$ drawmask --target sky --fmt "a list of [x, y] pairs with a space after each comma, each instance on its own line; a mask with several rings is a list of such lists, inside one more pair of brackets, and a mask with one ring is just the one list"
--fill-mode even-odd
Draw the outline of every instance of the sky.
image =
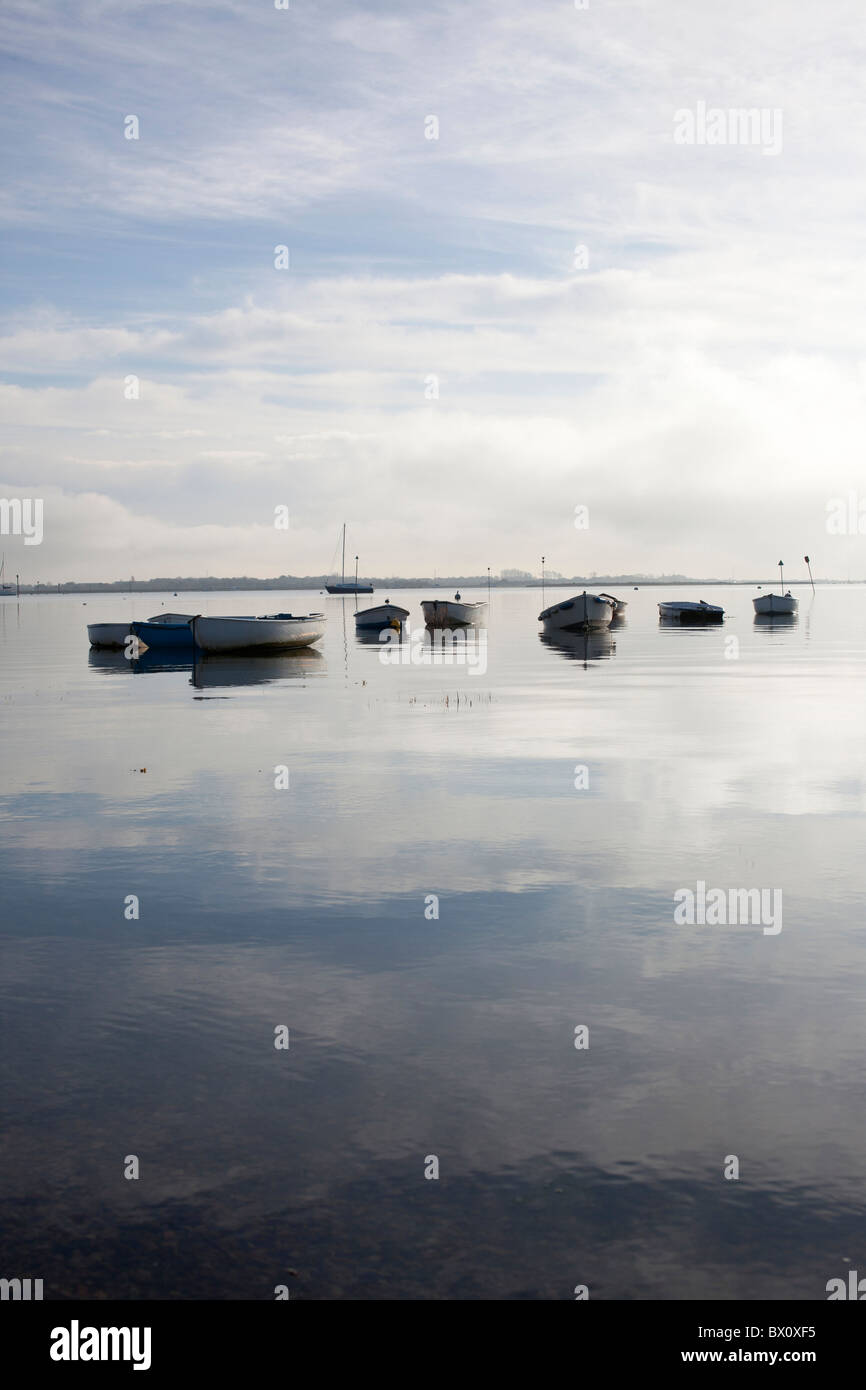
[[[319, 575], [330, 569], [343, 520], [363, 575], [476, 574], [547, 566], [564, 574], [677, 572], [717, 578], [801, 575], [803, 554], [828, 579], [866, 576], [866, 483], [862, 482], [866, 412], [864, 212], [865, 31], [860, 0], [639, 1], [555, 0], [406, 4], [255, 0], [7, 0], [0, 12], [4, 93], [0, 318], [0, 498], [43, 498], [42, 544], [3, 534], [6, 569], [33, 583], [190, 575]], [[763, 137], [711, 138], [711, 112], [763, 111]], [[827, 528], [844, 498], [848, 523]]]

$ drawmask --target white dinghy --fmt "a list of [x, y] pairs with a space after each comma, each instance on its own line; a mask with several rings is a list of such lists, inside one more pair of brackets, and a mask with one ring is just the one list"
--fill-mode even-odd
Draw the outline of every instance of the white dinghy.
[[778, 564], [780, 571], [780, 587], [783, 592], [778, 595], [770, 593], [753, 598], [753, 603], [756, 614], [761, 615], [783, 615], [790, 616], [796, 613], [798, 608], [798, 600], [791, 595], [790, 591], [784, 593], [783, 572], [783, 563], [781, 560]]
[[781, 595], [771, 594], [762, 595], [753, 599], [753, 603], [756, 615], [773, 615], [778, 616], [782, 615], [791, 616], [797, 613], [798, 607], [798, 600], [789, 593]]
[[670, 622], [685, 624], [700, 624], [718, 622], [722, 622], [724, 617], [724, 609], [720, 606], [709, 604], [702, 600], [698, 602], [677, 601], [658, 603], [660, 620]]
[[91, 646], [98, 648], [121, 648], [125, 646], [130, 633], [130, 622], [124, 623], [100, 623], [88, 624], [87, 628], [88, 636]]
[[208, 652], [244, 651], [254, 649], [276, 650], [307, 647], [320, 640], [325, 633], [326, 619], [323, 614], [296, 616], [289, 613], [256, 617], [196, 617], [192, 624], [193, 637], [196, 645], [202, 650]]
[[544, 625], [545, 633], [572, 632], [601, 629], [609, 627], [615, 612], [615, 600], [608, 596], [590, 594], [585, 591], [583, 593], [551, 606], [539, 613], [539, 619]]
[[421, 605], [426, 625], [430, 627], [461, 625], [477, 626], [482, 622], [487, 608], [487, 602], [464, 602], [458, 590], [453, 600], [438, 600], [422, 601]]

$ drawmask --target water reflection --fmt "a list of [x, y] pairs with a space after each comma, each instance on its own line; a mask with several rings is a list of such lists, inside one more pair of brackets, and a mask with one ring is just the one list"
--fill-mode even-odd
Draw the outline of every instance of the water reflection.
[[88, 664], [91, 669], [111, 673], [122, 673], [130, 671], [131, 663], [124, 655], [122, 650], [90, 647], [88, 653]]
[[383, 629], [356, 628], [355, 633], [357, 646], [384, 646], [393, 642], [401, 643], [407, 638], [407, 629], [399, 630], [385, 626]]
[[586, 668], [591, 662], [608, 659], [615, 654], [616, 644], [610, 629], [570, 633], [562, 632], [554, 634], [539, 633], [539, 639], [542, 644], [557, 652], [566, 659], [581, 662]]
[[[336, 609], [321, 651], [204, 657], [164, 680], [111, 682], [98, 676], [173, 668], [86, 649], [85, 619], [119, 615], [114, 596], [73, 611], [61, 596], [0, 610], [0, 686], [7, 731], [0, 805], [0, 872], [7, 909], [0, 924], [0, 1017], [4, 1030], [4, 1257], [10, 1270], [38, 1272], [48, 1290], [131, 1297], [266, 1297], [290, 1262], [300, 1298], [567, 1298], [579, 1278], [600, 1298], [816, 1298], [864, 1242], [862, 938], [866, 643], [866, 589], [833, 590], [771, 642], [742, 588], [717, 590], [729, 621], [690, 640], [658, 629], [658, 587], [630, 595], [628, 632], [539, 635], [537, 590], [502, 592], [490, 607], [488, 673], [442, 663], [381, 662], [369, 639], [346, 637]], [[673, 892], [700, 882], [784, 891], [784, 930], [777, 936], [675, 924]], [[124, 1182], [96, 1183], [145, 1132], [150, 1156], [144, 1207]], [[421, 1176], [427, 1147], [447, 1153], [448, 1202]], [[748, 1183], [724, 1183], [721, 1160], [734, 1147], [748, 1155]], [[575, 1023], [589, 1022], [592, 1064], [572, 1046]], [[216, 612], [248, 609], [248, 596], [205, 596]], [[123, 919], [124, 898], [143, 889], [141, 927]], [[294, 1030], [284, 1059], [271, 1046], [275, 1022]], [[322, 607], [315, 595], [268, 602], [271, 607]], [[277, 790], [271, 769], [291, 765], [291, 794]], [[443, 894], [440, 918], [427, 921], [426, 894]], [[737, 632], [742, 660], [727, 659], [727, 632]], [[417, 593], [391, 595], [417, 612]]]
[[271, 653], [259, 655], [243, 654], [210, 654], [198, 653], [192, 667], [191, 684], [197, 688], [231, 687], [266, 684], [284, 680], [296, 680], [324, 674], [327, 667], [324, 655], [311, 647], [282, 653]]
[[168, 653], [151, 650], [141, 651], [136, 659], [128, 659], [121, 650], [89, 648], [88, 668], [106, 674], [142, 674], [190, 672], [190, 684], [199, 687], [259, 685], [282, 680], [295, 680], [325, 673], [326, 663], [323, 654], [312, 648], [278, 653], [248, 654], [210, 654], [194, 651], [181, 658], [181, 653], [175, 652], [171, 660]]
[[771, 631], [776, 629], [793, 628], [797, 627], [800, 616], [796, 613], [789, 614], [755, 613], [754, 618], [754, 627]]

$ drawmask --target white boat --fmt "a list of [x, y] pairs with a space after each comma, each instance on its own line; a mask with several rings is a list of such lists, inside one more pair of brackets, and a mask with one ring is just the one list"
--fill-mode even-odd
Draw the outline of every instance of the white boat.
[[[798, 600], [793, 597], [789, 591], [784, 592], [784, 563], [779, 560], [778, 565], [780, 572], [780, 594], [767, 593], [754, 598], [753, 603], [757, 615], [791, 616], [797, 613]], [[806, 561], [808, 566], [808, 555]]]
[[483, 620], [487, 607], [487, 602], [463, 602], [459, 590], [452, 600], [436, 600], [422, 601], [421, 605], [426, 625], [430, 627], [444, 627], [458, 625], [478, 626]]
[[662, 602], [658, 604], [660, 619], [665, 621], [686, 624], [721, 622], [724, 617], [724, 610], [720, 606], [709, 604], [702, 600], [697, 602], [681, 601]]
[[590, 594], [585, 591], [548, 608], [539, 613], [539, 621], [543, 622], [545, 633], [564, 632], [572, 632], [608, 628], [614, 615], [614, 600], [607, 596]]
[[130, 634], [130, 622], [124, 623], [96, 623], [87, 625], [88, 638], [92, 647], [111, 648], [124, 647]]
[[389, 599], [385, 603], [372, 608], [356, 612], [354, 616], [357, 629], [374, 629], [391, 628], [400, 631], [403, 624], [409, 616], [409, 610], [391, 604]]
[[320, 640], [325, 633], [326, 617], [322, 614], [311, 614], [303, 616], [288, 614], [277, 614], [264, 616], [196, 617], [192, 624], [193, 637], [196, 645], [205, 652], [223, 652], [256, 649], [286, 649], [307, 647]]
[[796, 614], [798, 607], [798, 600], [789, 593], [781, 595], [769, 593], [754, 598], [753, 603], [756, 614], [761, 615], [783, 615], [790, 616]]
[[600, 597], [609, 599], [614, 604], [614, 618], [624, 616], [624, 612], [627, 606], [627, 602], [605, 593], [601, 593]]
[[[133, 632], [133, 624], [128, 621], [124, 623], [99, 623], [89, 624], [87, 628], [89, 640], [92, 646], [106, 648], [125, 647], [128, 638]], [[186, 614], [160, 613], [146, 620], [146, 623], [137, 624], [142, 629], [150, 625], [173, 627], [192, 623], [193, 615]]]

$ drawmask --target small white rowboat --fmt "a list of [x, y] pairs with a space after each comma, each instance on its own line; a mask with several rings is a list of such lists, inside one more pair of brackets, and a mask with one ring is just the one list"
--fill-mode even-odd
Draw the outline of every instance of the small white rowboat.
[[753, 603], [756, 614], [765, 615], [792, 615], [796, 613], [798, 608], [798, 600], [789, 593], [782, 595], [770, 593], [759, 596], [753, 599]]
[[199, 648], [207, 652], [223, 652], [256, 649], [290, 649], [310, 646], [321, 639], [325, 632], [326, 618], [322, 613], [299, 616], [288, 614], [279, 614], [259, 617], [196, 617], [192, 625], [194, 641]]
[[608, 596], [590, 594], [585, 591], [583, 593], [551, 606], [539, 614], [539, 621], [543, 622], [546, 633], [560, 632], [573, 632], [605, 628], [609, 626], [614, 615], [614, 600]]
[[88, 636], [91, 646], [99, 648], [113, 648], [124, 647], [130, 634], [130, 622], [124, 623], [101, 623], [89, 624], [87, 628]]
[[459, 625], [468, 625], [477, 626], [483, 621], [487, 606], [487, 602], [463, 602], [458, 592], [453, 600], [438, 600], [422, 601], [421, 605], [426, 625], [432, 627]]

